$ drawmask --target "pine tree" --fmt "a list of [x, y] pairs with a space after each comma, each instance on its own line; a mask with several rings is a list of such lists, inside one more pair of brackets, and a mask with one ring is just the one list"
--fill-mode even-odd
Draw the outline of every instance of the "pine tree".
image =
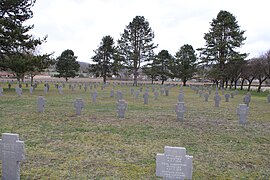
[[77, 57], [75, 56], [73, 51], [68, 49], [68, 50], [63, 51], [59, 57], [57, 57], [56, 62], [56, 70], [59, 74], [59, 77], [64, 77], [68, 82], [68, 78], [74, 78], [79, 70], [80, 66], [78, 62], [76, 61]]
[[193, 77], [193, 76], [196, 71], [196, 64], [197, 58], [195, 52], [195, 51], [191, 45], [185, 44], [180, 48], [178, 52], [176, 52], [175, 58], [173, 66], [171, 66], [171, 71], [174, 77], [181, 78], [181, 79], [183, 82], [183, 86], [186, 86], [187, 79], [188, 80]]
[[93, 51], [95, 52], [95, 54], [92, 58], [93, 62], [97, 63], [95, 64], [90, 65], [90, 72], [92, 72], [96, 74], [96, 76], [100, 76], [103, 77], [103, 82], [106, 83], [106, 81], [107, 77], [111, 77], [112, 75], [117, 73], [117, 69], [115, 67], [114, 56], [115, 58], [116, 49], [114, 45], [114, 41], [112, 37], [110, 36], [104, 36], [101, 41], [100, 45], [97, 50]]
[[218, 73], [216, 78], [221, 81], [221, 86], [223, 87], [226, 80], [226, 76], [225, 67], [228, 62], [237, 59], [243, 59], [248, 55], [244, 53], [242, 54], [236, 50], [242, 46], [245, 39], [244, 34], [245, 31], [241, 30], [235, 17], [230, 13], [226, 11], [220, 11], [217, 16], [217, 18], [212, 20], [211, 25], [210, 31], [203, 36], [206, 42], [205, 48], [200, 48], [201, 53], [203, 61], [212, 64], [216, 64], [218, 69]]
[[134, 85], [138, 85], [137, 84], [138, 71], [141, 66], [143, 62], [149, 61], [154, 55], [153, 49], [157, 47], [153, 42], [152, 43], [154, 37], [154, 33], [151, 28], [150, 29], [149, 22], [142, 16], [136, 16], [129, 24], [124, 31], [124, 32], [125, 33], [121, 34], [121, 37], [119, 41], [118, 39], [119, 51], [124, 58], [126, 67], [130, 69], [133, 73], [134, 77]]

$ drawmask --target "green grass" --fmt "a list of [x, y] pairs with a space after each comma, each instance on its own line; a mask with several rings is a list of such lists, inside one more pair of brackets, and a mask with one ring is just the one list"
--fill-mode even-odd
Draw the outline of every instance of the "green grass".
[[[49, 93], [45, 95], [46, 103], [45, 113], [37, 113], [37, 96], [43, 94], [43, 84], [30, 96], [28, 89], [24, 88], [23, 96], [18, 98], [14, 89], [4, 89], [4, 96], [0, 97], [0, 133], [8, 132], [20, 134], [20, 139], [25, 142], [26, 154], [26, 160], [21, 163], [21, 179], [160, 179], [155, 176], [155, 154], [164, 152], [164, 146], [175, 146], [186, 147], [188, 155], [193, 155], [193, 179], [270, 179], [270, 105], [266, 100], [267, 93], [260, 93], [252, 92], [248, 124], [239, 126], [235, 108], [240, 104], [246, 91], [239, 91], [239, 95], [226, 103], [224, 96], [219, 108], [215, 108], [213, 98], [214, 90], [207, 103], [188, 87], [184, 88], [186, 112], [182, 123], [178, 122], [174, 110], [179, 91], [179, 87], [172, 88], [168, 97], [159, 96], [158, 100], [154, 100], [154, 95], [149, 87], [150, 97], [148, 105], [144, 105], [142, 95], [137, 99], [130, 95], [130, 87], [115, 86], [115, 92], [120, 89], [124, 91], [124, 98], [128, 103], [128, 108], [125, 119], [117, 119], [116, 106], [116, 99], [109, 97], [112, 86], [108, 87], [103, 91], [98, 87], [98, 96], [96, 104], [92, 103], [90, 91], [77, 88], [75, 92], [71, 92], [67, 85], [64, 89], [64, 95], [59, 95], [52, 84]], [[85, 103], [82, 116], [76, 116], [73, 104], [76, 98], [82, 98]]]

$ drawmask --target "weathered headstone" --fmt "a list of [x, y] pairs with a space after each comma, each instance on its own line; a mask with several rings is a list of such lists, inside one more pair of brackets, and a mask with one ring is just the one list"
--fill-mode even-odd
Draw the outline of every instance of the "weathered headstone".
[[230, 93], [232, 99], [233, 98], [234, 98], [235, 93], [233, 92]]
[[135, 98], [138, 99], [140, 92], [138, 89], [135, 93]]
[[23, 96], [22, 95], [22, 88], [18, 87], [16, 87], [16, 92], [19, 97]]
[[0, 88], [0, 96], [4, 95], [1, 93], [3, 93], [3, 89], [1, 85]]
[[98, 97], [98, 93], [99, 92], [95, 91], [93, 92], [92, 93], [92, 100], [95, 104], [96, 103], [97, 95]]
[[113, 88], [110, 92], [110, 97], [114, 97], [114, 90]]
[[125, 117], [125, 113], [127, 109], [127, 102], [124, 100], [119, 100], [117, 103], [117, 107], [118, 117], [120, 118], [124, 118]]
[[63, 94], [63, 89], [62, 85], [59, 85], [58, 90], [59, 94]]
[[246, 124], [247, 120], [247, 116], [249, 109], [247, 105], [248, 104], [239, 104], [239, 108], [238, 106], [236, 113], [237, 111], [237, 115], [239, 115], [239, 124]]
[[149, 95], [148, 92], [145, 92], [143, 95], [144, 100], [144, 104], [148, 104]]
[[178, 101], [180, 102], [184, 102], [184, 94], [182, 93], [181, 92], [178, 96]]
[[44, 95], [46, 95], [48, 91], [48, 90], [47, 86], [44, 86]]
[[82, 99], [80, 98], [76, 99], [76, 101], [74, 102], [74, 106], [76, 109], [76, 115], [81, 115], [82, 110], [84, 107], [84, 103]]
[[243, 101], [248, 107], [251, 100], [251, 96], [248, 94], [244, 96]]
[[18, 134], [4, 133], [2, 135], [2, 139], [0, 139], [0, 159], [2, 162], [2, 179], [5, 180], [19, 180], [20, 178], [20, 167], [19, 162], [25, 159], [25, 155], [24, 142], [19, 140], [19, 136]]
[[165, 91], [165, 96], [169, 96], [169, 89], [166, 88]]
[[164, 89], [162, 87], [160, 90], [160, 94], [163, 95], [164, 95]]
[[38, 99], [38, 112], [43, 113], [45, 110], [45, 100], [43, 96], [39, 96]]
[[84, 90], [86, 93], [87, 89], [87, 85], [84, 85]]
[[226, 93], [224, 96], [225, 98], [225, 102], [229, 102], [230, 94]]
[[208, 93], [204, 93], [204, 101], [207, 102], [208, 102], [209, 94]]
[[118, 90], [117, 93], [117, 99], [119, 100], [123, 99], [123, 95], [122, 91]]
[[193, 166], [192, 165], [193, 156], [186, 155], [186, 149], [183, 147], [175, 147], [165, 146], [164, 150], [164, 154], [157, 153], [156, 158], [156, 176], [161, 177], [165, 178], [163, 179], [177, 180], [192, 179]]
[[29, 91], [31, 95], [33, 92], [33, 88], [34, 90], [33, 86], [30, 86]]
[[215, 107], [219, 107], [219, 104], [221, 100], [221, 98], [217, 93], [214, 97], [215, 105]]
[[175, 111], [177, 115], [177, 119], [181, 121], [183, 121], [184, 117], [184, 114], [186, 110], [184, 103], [185, 102], [179, 102], [176, 104]]
[[270, 93], [267, 97], [268, 103], [270, 103]]

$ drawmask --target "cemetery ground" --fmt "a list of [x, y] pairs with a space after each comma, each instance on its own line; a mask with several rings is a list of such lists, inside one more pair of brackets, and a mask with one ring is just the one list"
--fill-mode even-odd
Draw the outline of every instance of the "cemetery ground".
[[[240, 125], [236, 113], [237, 106], [243, 103], [243, 96], [248, 92], [242, 91], [227, 103], [219, 90], [222, 100], [219, 107], [214, 107], [214, 89], [209, 98], [209, 102], [204, 102], [204, 98], [187, 87], [183, 87], [186, 110], [183, 123], [178, 121], [174, 110], [180, 87], [173, 87], [170, 91], [169, 96], [159, 95], [158, 100], [154, 100], [154, 95], [149, 85], [149, 103], [144, 105], [142, 95], [145, 90], [145, 85], [137, 100], [130, 93], [131, 87], [117, 85], [114, 89], [116, 95], [116, 90], [122, 90], [124, 98], [128, 103], [128, 108], [124, 119], [117, 117], [116, 106], [116, 98], [110, 98], [110, 92], [112, 88], [112, 84], [102, 91], [99, 85], [97, 103], [93, 103], [91, 97], [91, 91], [77, 88], [72, 92], [67, 85], [63, 89], [63, 96], [52, 85], [48, 93], [43, 95], [43, 85], [39, 84], [37, 89], [30, 95], [29, 90], [23, 84], [23, 95], [19, 98], [15, 92], [14, 86], [9, 90], [5, 85], [3, 95], [0, 99], [0, 133], [17, 133], [25, 144], [26, 159], [20, 163], [21, 179], [159, 179], [155, 174], [156, 153], [164, 153], [164, 146], [171, 146], [186, 147], [188, 155], [193, 156], [193, 179], [270, 179], [270, 105], [266, 99], [267, 93], [252, 93], [247, 125]], [[85, 106], [80, 116], [76, 115], [73, 104], [76, 98], [82, 98]], [[46, 98], [45, 113], [38, 113], [37, 108], [38, 94]], [[140, 88], [135, 87], [135, 91]]]

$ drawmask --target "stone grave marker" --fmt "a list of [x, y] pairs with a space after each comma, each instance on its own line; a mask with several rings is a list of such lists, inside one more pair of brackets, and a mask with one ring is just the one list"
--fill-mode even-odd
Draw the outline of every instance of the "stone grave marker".
[[29, 91], [31, 95], [33, 92], [33, 88], [34, 90], [33, 86], [30, 86]]
[[184, 103], [185, 102], [179, 102], [176, 104], [175, 111], [177, 115], [177, 119], [181, 121], [183, 121], [184, 117], [184, 114], [186, 110]]
[[169, 96], [169, 89], [166, 88], [165, 91], [165, 96]]
[[238, 90], [235, 90], [235, 95], [238, 95]]
[[135, 98], [138, 99], [140, 92], [138, 89], [135, 93]]
[[99, 92], [95, 91], [93, 92], [92, 93], [92, 100], [95, 104], [96, 103], [97, 95], [98, 97], [98, 93]]
[[267, 97], [268, 103], [270, 103], [270, 93]]
[[164, 89], [162, 87], [160, 90], [160, 94], [163, 95], [164, 95]]
[[59, 94], [61, 94], [62, 96], [63, 92], [63, 88], [61, 84], [60, 86], [59, 84], [58, 89]]
[[230, 93], [232, 99], [233, 98], [234, 98], [235, 93], [233, 92]]
[[225, 98], [225, 102], [229, 102], [230, 94], [226, 93], [224, 96]]
[[149, 96], [148, 92], [145, 92], [143, 95], [144, 100], [144, 104], [148, 104]]
[[20, 178], [20, 164], [19, 166], [20, 161], [24, 160], [25, 159], [25, 155], [24, 142], [19, 140], [19, 135], [17, 134], [6, 133], [2, 133], [2, 139], [0, 139], [0, 159], [2, 162], [2, 179], [5, 180], [19, 180]]
[[45, 95], [46, 95], [48, 91], [48, 89], [46, 85], [44, 87], [44, 92], [43, 90], [44, 94]]
[[21, 97], [22, 95], [22, 88], [18, 87], [16, 87], [16, 90], [15, 90], [18, 96]]
[[125, 113], [127, 109], [127, 105], [128, 105], [126, 101], [122, 99], [123, 100], [119, 100], [117, 103], [117, 109], [118, 117], [120, 118], [124, 118], [125, 117]]
[[4, 95], [3, 94], [3, 89], [1, 85], [0, 86], [0, 96]]
[[180, 102], [184, 102], [184, 94], [180, 92], [178, 96], [178, 101]]
[[112, 97], [113, 99], [114, 95], [114, 90], [113, 88], [110, 92], [110, 97]]
[[119, 89], [117, 92], [117, 99], [119, 100], [123, 99], [123, 94]]
[[219, 104], [221, 100], [221, 98], [217, 93], [214, 97], [215, 105], [215, 107], [219, 107]]
[[74, 106], [76, 110], [76, 115], [81, 115], [82, 110], [84, 107], [84, 103], [82, 99], [81, 98], [77, 98], [79, 99], [76, 99], [75, 103], [74, 101]]
[[38, 111], [39, 113], [43, 113], [45, 110], [45, 100], [43, 96], [39, 96], [38, 99]]
[[208, 102], [209, 94], [208, 93], [204, 93], [204, 101], [207, 102]]
[[239, 106], [236, 111], [238, 116], [239, 116], [239, 124], [246, 124], [247, 120], [247, 115], [249, 110], [249, 106], [248, 108], [247, 104], [239, 104]]
[[248, 94], [244, 96], [243, 101], [248, 107], [251, 100], [251, 96]]
[[84, 90], [86, 93], [87, 89], [87, 85], [84, 85]]
[[156, 176], [161, 177], [165, 178], [163, 179], [177, 180], [192, 179], [193, 168], [192, 164], [193, 156], [186, 155], [186, 149], [183, 147], [175, 147], [165, 146], [164, 149], [164, 154], [157, 153], [156, 158]]

